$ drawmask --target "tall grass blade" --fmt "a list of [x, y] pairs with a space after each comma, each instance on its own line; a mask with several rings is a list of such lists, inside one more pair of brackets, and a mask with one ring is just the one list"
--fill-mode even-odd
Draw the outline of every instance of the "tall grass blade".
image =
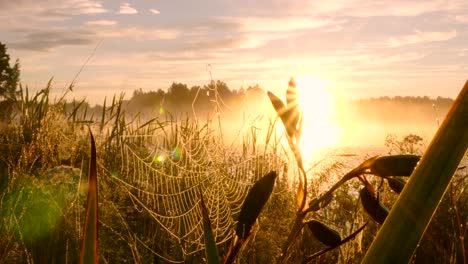
[[363, 260], [363, 263], [405, 263], [409, 262], [437, 207], [449, 183], [468, 147], [468, 81], [467, 81], [428, 148], [393, 207], [390, 213]]
[[206, 256], [208, 264], [220, 263], [220, 259], [218, 253], [216, 242], [213, 233], [211, 223], [209, 217], [208, 211], [205, 205], [202, 193], [200, 191], [200, 198], [201, 210], [203, 218], [204, 233], [205, 249]]
[[96, 154], [96, 150], [94, 138], [90, 129], [91, 145], [91, 155], [89, 171], [88, 188], [87, 202], [85, 210], [85, 220], [83, 232], [83, 238], [81, 247], [80, 258], [80, 263], [83, 264], [94, 263], [98, 263], [98, 194], [97, 171]]
[[277, 175], [276, 171], [271, 171], [256, 182], [248, 193], [245, 199], [240, 212], [239, 217], [238, 223], [236, 229], [236, 233], [238, 237], [242, 239], [246, 239], [249, 235], [253, 225], [258, 217], [262, 209], [271, 195]]

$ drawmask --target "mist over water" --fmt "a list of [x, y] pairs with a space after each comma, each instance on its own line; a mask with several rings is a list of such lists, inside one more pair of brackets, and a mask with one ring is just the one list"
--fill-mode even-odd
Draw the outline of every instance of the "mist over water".
[[[305, 133], [301, 136], [306, 143], [301, 146], [306, 170], [311, 169], [310, 177], [318, 177], [317, 173], [324, 171], [335, 163], [341, 163], [343, 168], [335, 171], [336, 175], [329, 175], [328, 182], [332, 183], [345, 173], [369, 158], [378, 155], [398, 154], [398, 150], [393, 150], [390, 154], [390, 148], [385, 145], [387, 136], [392, 136], [397, 140], [402, 140], [406, 136], [411, 134], [421, 136], [422, 140], [418, 154], [422, 154], [429, 144], [446, 115], [451, 105], [451, 100], [440, 102], [434, 100], [422, 99], [418, 102], [410, 98], [385, 99], [368, 99], [341, 103], [331, 121], [338, 130], [338, 139], [332, 144], [326, 145], [315, 144], [326, 140], [328, 130], [318, 134], [316, 130], [325, 129], [320, 124], [316, 126], [312, 122], [307, 130], [311, 134]], [[285, 138], [283, 125], [277, 115], [268, 98], [263, 92], [248, 96], [247, 100], [231, 102], [223, 108], [217, 108], [213, 107], [211, 111], [195, 111], [195, 115], [201, 123], [210, 120], [214, 130], [222, 133], [225, 147], [234, 153], [241, 153], [244, 141], [251, 145], [254, 141], [260, 146], [255, 150], [249, 148], [249, 154], [262, 156], [269, 128], [273, 125], [276, 132], [276, 138], [270, 139], [270, 143], [277, 141], [284, 146], [285, 151], [289, 150], [288, 144]], [[291, 162], [289, 168], [291, 182], [298, 179], [294, 179], [295, 162]], [[327, 182], [320, 188], [327, 188]], [[283, 150], [278, 153], [284, 155]], [[291, 155], [290, 160], [295, 160]]]
[[[307, 142], [312, 142], [310, 146], [306, 144], [301, 146], [306, 170], [313, 169], [308, 175], [312, 179], [335, 164], [342, 164], [341, 168], [332, 172], [328, 175], [328, 181], [323, 181], [318, 191], [328, 189], [328, 185], [338, 180], [346, 172], [356, 167], [368, 158], [379, 155], [400, 154], [396, 148], [392, 150], [385, 144], [387, 137], [392, 137], [396, 140], [400, 140], [409, 135], [417, 135], [423, 139], [416, 154], [421, 154], [427, 148], [445, 117], [452, 103], [450, 100], [440, 102], [436, 100], [422, 99], [418, 101], [410, 98], [403, 98], [391, 99], [386, 98], [382, 99], [370, 99], [354, 101], [350, 101], [340, 104], [335, 116], [331, 120], [338, 130], [338, 139], [334, 144], [322, 146], [312, 151], [308, 148], [316, 147], [314, 142], [326, 140], [319, 137], [315, 130], [323, 129], [319, 126], [307, 130], [312, 131], [311, 135], [304, 133], [303, 138], [313, 137]], [[221, 121], [224, 138], [231, 146], [241, 148], [242, 142], [247, 134], [251, 138], [255, 134], [259, 143], [265, 142], [268, 127], [276, 118], [277, 114], [266, 96], [259, 95], [255, 99], [236, 105], [244, 111], [225, 111], [216, 116]], [[283, 136], [281, 142], [285, 149], [289, 148], [283, 134], [284, 130], [282, 122], [278, 119], [275, 126], [278, 137]], [[289, 169], [291, 183], [298, 179], [294, 178], [295, 162], [291, 162]], [[290, 159], [295, 160], [291, 155]], [[326, 133], [322, 136], [327, 137]]]
[[[382, 99], [370, 99], [342, 102], [330, 122], [338, 129], [338, 141], [328, 147], [340, 147], [384, 147], [385, 140], [389, 134], [401, 138], [412, 133], [423, 138], [424, 143], [428, 144], [443, 121], [451, 105], [451, 100], [440, 102], [436, 100], [422, 99], [418, 102], [409, 98], [401, 98], [393, 99], [386, 98]], [[274, 121], [277, 115], [267, 97], [260, 94], [241, 103], [233, 104], [234, 108], [220, 113], [219, 117], [223, 124], [223, 130], [227, 139], [235, 138], [239, 130], [251, 130], [252, 125], [256, 129], [259, 135], [266, 133], [269, 124]], [[311, 122], [308, 126], [312, 126], [309, 130], [315, 131], [310, 135], [304, 133], [302, 138], [321, 134], [316, 132], [324, 128]], [[283, 131], [281, 122], [279, 119], [276, 124], [278, 134]], [[324, 139], [316, 138], [315, 140], [319, 141]]]
[[[448, 98], [406, 97], [399, 96], [351, 100], [341, 98], [332, 105], [320, 105], [320, 101], [310, 95], [300, 102], [305, 105], [303, 133], [301, 147], [306, 160], [312, 162], [331, 153], [347, 154], [368, 153], [372, 150], [379, 151], [374, 154], [388, 154], [389, 149], [385, 145], [386, 138], [390, 135], [399, 140], [410, 134], [418, 135], [423, 139], [422, 148], [427, 147], [454, 101]], [[167, 93], [162, 91], [152, 92], [135, 91], [133, 98], [123, 104], [129, 121], [137, 115], [142, 119], [142, 123], [153, 118], [163, 121], [180, 121], [188, 118], [197, 121], [201, 126], [210, 122], [210, 129], [222, 136], [225, 148], [230, 148], [234, 151], [242, 151], [242, 145], [246, 140], [250, 144], [254, 141], [259, 145], [265, 145], [269, 129], [273, 126], [275, 132], [269, 143], [275, 141], [288, 148], [284, 133], [284, 128], [265, 91], [257, 86], [241, 91], [231, 91], [225, 86], [215, 98], [212, 87], [190, 88], [180, 84], [174, 84]], [[278, 97], [283, 98], [284, 92], [278, 92]], [[95, 111], [100, 114], [103, 110], [96, 107]], [[218, 89], [224, 84], [218, 83]]]

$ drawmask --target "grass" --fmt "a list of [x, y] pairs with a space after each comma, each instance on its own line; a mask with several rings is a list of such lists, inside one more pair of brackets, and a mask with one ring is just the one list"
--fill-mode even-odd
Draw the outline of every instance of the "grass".
[[[297, 208], [308, 208], [311, 199], [325, 197], [318, 190], [328, 189], [331, 183], [327, 180], [332, 175], [345, 175], [351, 169], [344, 158], [341, 164], [332, 161], [323, 163], [323, 169], [306, 172], [298, 168], [295, 160], [277, 141], [278, 137], [272, 128], [277, 123], [271, 120], [265, 141], [260, 142], [256, 129], [244, 134], [241, 146], [225, 145], [219, 128], [222, 119], [202, 121], [168, 115], [148, 120], [126, 115], [122, 96], [117, 96], [105, 103], [100, 116], [91, 116], [83, 102], [50, 101], [49, 95], [50, 85], [32, 97], [25, 88], [17, 104], [18, 111], [13, 122], [3, 127], [0, 137], [0, 263], [75, 263], [79, 260], [80, 244], [82, 240], [86, 196], [84, 191], [90, 159], [88, 124], [95, 135], [99, 192], [99, 261], [105, 263], [135, 262], [140, 263], [205, 263], [205, 234], [201, 215], [200, 190], [203, 194], [204, 206], [209, 216], [214, 242], [221, 257], [226, 256], [243, 202], [254, 182], [273, 169], [278, 173], [273, 192], [258, 218], [255, 230], [239, 258], [242, 263], [258, 262], [262, 263], [278, 261], [291, 233], [291, 224], [297, 220]], [[467, 169], [458, 171], [413, 259], [424, 264], [424, 256], [437, 257], [442, 263], [461, 258], [464, 229], [459, 229], [467, 219]], [[307, 221], [313, 218], [325, 223], [345, 237], [357, 229], [370, 219], [353, 193], [360, 189], [361, 183], [355, 178], [335, 190], [329, 204], [320, 210], [307, 213], [302, 220]], [[320, 262], [359, 263], [380, 227], [371, 220], [363, 232], [347, 243], [321, 256]], [[300, 229], [289, 248], [289, 261], [297, 263], [325, 248], [308, 229]], [[382, 202], [391, 207], [397, 196], [385, 185], [377, 190]], [[317, 177], [309, 177], [307, 185], [300, 186], [299, 176], [312, 173]], [[373, 186], [380, 187], [380, 177], [366, 177]], [[296, 199], [297, 190], [303, 188], [301, 200]]]

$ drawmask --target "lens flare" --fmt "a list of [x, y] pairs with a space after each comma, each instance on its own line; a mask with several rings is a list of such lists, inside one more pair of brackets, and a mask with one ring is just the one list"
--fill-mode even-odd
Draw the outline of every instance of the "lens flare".
[[182, 156], [182, 152], [180, 148], [179, 147], [175, 147], [171, 154], [172, 158], [174, 161], [178, 161], [180, 160]]
[[155, 162], [158, 163], [162, 163], [164, 162], [166, 158], [164, 154], [160, 154], [162, 155], [156, 155], [154, 159]]

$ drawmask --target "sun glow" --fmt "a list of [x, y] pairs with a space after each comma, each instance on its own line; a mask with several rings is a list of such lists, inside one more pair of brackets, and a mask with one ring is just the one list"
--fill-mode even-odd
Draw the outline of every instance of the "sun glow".
[[340, 129], [335, 119], [337, 112], [337, 104], [335, 98], [328, 88], [328, 84], [321, 80], [310, 76], [296, 77], [296, 84], [299, 94], [299, 103], [300, 107], [303, 112], [303, 117], [301, 145], [301, 150], [305, 160], [310, 160], [314, 159], [317, 153], [325, 148], [335, 146], [339, 143], [340, 137]]

